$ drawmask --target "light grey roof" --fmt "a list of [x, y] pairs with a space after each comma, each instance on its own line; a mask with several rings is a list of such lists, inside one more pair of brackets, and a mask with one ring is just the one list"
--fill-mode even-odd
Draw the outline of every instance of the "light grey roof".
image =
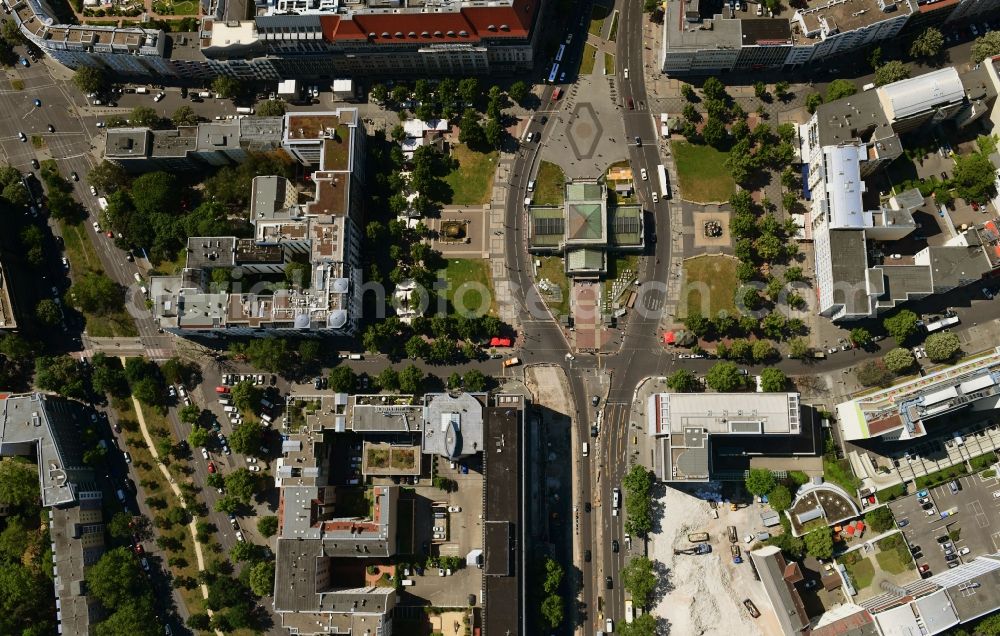
[[75, 404], [57, 396], [36, 393], [8, 397], [0, 402], [0, 456], [23, 455], [37, 455], [42, 502], [43, 506], [52, 506], [76, 502], [78, 488], [81, 482], [91, 483], [94, 479], [93, 470], [83, 462], [83, 447], [77, 428], [83, 417]]
[[941, 105], [961, 102], [964, 98], [964, 88], [957, 70], [950, 66], [922, 75], [890, 84], [877, 89], [880, 93], [890, 119], [899, 120], [934, 108]]
[[483, 417], [485, 394], [462, 393], [456, 396], [441, 393], [425, 396], [424, 419], [423, 452], [427, 454], [435, 454], [453, 459], [474, 454], [483, 450]]

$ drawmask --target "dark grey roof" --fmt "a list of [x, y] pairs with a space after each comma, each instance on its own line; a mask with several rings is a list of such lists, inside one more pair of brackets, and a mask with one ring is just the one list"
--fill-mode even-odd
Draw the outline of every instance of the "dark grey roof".
[[895, 135], [879, 101], [877, 91], [870, 90], [818, 106], [816, 113], [818, 128], [819, 146], [836, 145], [850, 142], [859, 137], [866, 142], [872, 137], [884, 139]]
[[955, 246], [929, 247], [932, 280], [934, 289], [939, 292], [967, 284], [979, 279], [987, 272], [991, 270], [990, 262], [979, 245], [967, 247]]
[[[523, 575], [519, 566], [521, 521], [521, 436], [523, 428], [523, 399], [516, 396], [497, 396], [498, 406], [487, 408], [484, 460], [484, 543], [485, 561], [489, 570], [484, 578], [484, 636], [516, 636], [522, 633], [523, 600], [520, 595], [520, 580]], [[510, 567], [509, 574], [502, 575], [502, 565], [506, 562]]]
[[877, 293], [877, 302], [880, 307], [891, 307], [912, 298], [918, 298], [932, 293], [930, 270], [926, 266], [918, 265], [884, 265], [871, 269], [872, 280], [879, 285], [873, 284], [873, 291]]
[[[279, 612], [314, 611], [354, 613], [382, 613], [395, 604], [395, 589], [386, 587], [368, 586], [364, 584], [365, 561], [360, 559], [342, 559], [326, 556], [320, 540], [279, 539], [277, 545], [274, 607]], [[324, 584], [325, 578], [317, 579], [318, 566], [322, 560], [329, 560], [322, 565], [335, 570], [338, 576], [330, 579], [330, 585]]]
[[234, 260], [236, 237], [221, 237], [189, 237], [187, 244], [187, 269], [207, 269], [223, 267], [229, 268], [234, 266]]
[[745, 18], [741, 20], [742, 40], [744, 45], [755, 45], [759, 43], [767, 44], [784, 43], [790, 43], [791, 37], [791, 24], [787, 20], [763, 18]]
[[848, 314], [868, 313], [870, 309], [868, 305], [868, 300], [865, 282], [866, 278], [867, 262], [864, 234], [862, 230], [851, 229], [849, 230], [833, 230], [829, 231], [832, 260], [832, 272], [834, 285], [833, 296], [834, 303], [843, 304]]

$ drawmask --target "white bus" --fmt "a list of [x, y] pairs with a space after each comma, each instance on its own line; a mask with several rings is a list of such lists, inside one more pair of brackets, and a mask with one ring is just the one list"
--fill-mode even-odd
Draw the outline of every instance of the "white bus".
[[555, 63], [552, 68], [550, 74], [548, 78], [548, 83], [555, 83], [557, 76], [558, 76], [559, 64]]
[[661, 164], [657, 166], [657, 170], [661, 194], [664, 199], [670, 198], [670, 189], [666, 170], [664, 165]]
[[555, 57], [555, 62], [560, 63], [562, 62], [566, 47], [566, 44], [560, 44], [557, 53]]
[[926, 332], [931, 333], [958, 324], [960, 321], [958, 316], [952, 315], [937, 321], [925, 324]]

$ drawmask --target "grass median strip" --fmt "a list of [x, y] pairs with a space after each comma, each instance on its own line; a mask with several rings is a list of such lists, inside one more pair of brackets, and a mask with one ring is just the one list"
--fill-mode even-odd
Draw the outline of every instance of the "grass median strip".
[[615, 55], [606, 52], [604, 55], [605, 65], [604, 71], [605, 75], [615, 75]]
[[596, 47], [590, 44], [586, 44], [584, 48], [579, 74], [584, 75], [593, 74], [595, 65], [597, 52]]
[[[205, 612], [205, 601], [197, 586], [190, 585], [197, 581], [198, 569], [193, 538], [186, 525], [172, 521], [182, 515], [171, 510], [183, 510], [183, 504], [171, 489], [170, 485], [145, 441], [139, 428], [138, 416], [131, 400], [125, 400], [114, 403], [124, 433], [121, 437], [133, 459], [131, 465], [138, 479], [138, 484], [146, 498], [147, 506], [158, 512], [151, 520], [157, 538], [156, 542], [167, 557], [167, 562], [161, 564], [162, 570], [171, 573], [175, 581], [184, 582], [178, 589], [190, 613]], [[162, 425], [157, 421], [157, 428]]]

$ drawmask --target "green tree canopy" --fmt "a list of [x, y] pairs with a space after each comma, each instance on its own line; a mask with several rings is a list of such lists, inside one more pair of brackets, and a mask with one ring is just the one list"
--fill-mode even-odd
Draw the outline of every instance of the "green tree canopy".
[[994, 191], [995, 170], [987, 155], [976, 152], [965, 155], [956, 155], [952, 181], [958, 196], [969, 201], [984, 202], [991, 198]]
[[105, 89], [107, 85], [107, 78], [102, 70], [94, 67], [83, 66], [74, 72], [73, 82], [78, 89], [84, 93], [98, 93]]
[[256, 489], [257, 481], [253, 473], [246, 469], [241, 467], [229, 473], [225, 478], [225, 489], [227, 496], [231, 496], [241, 503], [248, 504]]
[[354, 392], [357, 379], [356, 375], [351, 368], [344, 365], [339, 365], [330, 372], [329, 379], [331, 387], [334, 391], [344, 393], [352, 393]]
[[681, 393], [688, 392], [695, 392], [700, 386], [696, 377], [692, 372], [686, 369], [678, 369], [667, 378], [667, 385], [672, 391]]
[[894, 373], [902, 373], [912, 368], [916, 360], [910, 350], [901, 347], [890, 350], [883, 358], [883, 362], [888, 370]]
[[887, 505], [872, 509], [864, 515], [865, 522], [871, 531], [877, 533], [885, 532], [893, 528], [895, 524], [893, 515]]
[[989, 57], [1000, 55], [1000, 31], [990, 31], [974, 41], [970, 49], [970, 52], [973, 64], [977, 64]]
[[263, 561], [255, 564], [251, 566], [249, 578], [249, 585], [252, 592], [259, 597], [269, 596], [274, 593], [275, 565], [273, 561]]
[[950, 332], [943, 332], [931, 334], [924, 343], [924, 347], [930, 360], [936, 362], [943, 362], [951, 359], [961, 350], [961, 344], [957, 335]]
[[918, 318], [916, 314], [909, 310], [905, 309], [883, 320], [883, 327], [889, 335], [893, 337], [898, 344], [902, 345], [908, 338], [916, 333]]
[[754, 495], [759, 496], [766, 495], [774, 489], [776, 482], [773, 474], [768, 469], [750, 469], [745, 484], [747, 491]]
[[806, 550], [810, 555], [818, 559], [829, 559], [833, 553], [833, 533], [831, 527], [824, 526], [812, 531], [805, 535], [804, 539]]
[[629, 560], [627, 564], [621, 570], [622, 585], [631, 595], [634, 603], [645, 608], [649, 602], [656, 587], [658, 580], [651, 560], [644, 556], [636, 556]]
[[84, 399], [88, 396], [88, 389], [85, 375], [81, 373], [77, 362], [69, 356], [39, 356], [35, 361], [35, 381], [38, 387], [44, 390], [52, 391], [68, 397]]
[[263, 396], [263, 391], [251, 381], [240, 381], [231, 388], [231, 397], [234, 405], [242, 411], [250, 412], [254, 411], [258, 407]]
[[264, 538], [269, 538], [277, 533], [278, 527], [278, 518], [273, 515], [267, 515], [262, 517], [258, 520], [257, 527], [258, 531]]
[[857, 87], [852, 81], [844, 79], [835, 79], [827, 86], [825, 102], [830, 102], [853, 95], [858, 91]]
[[200, 119], [191, 106], [185, 104], [177, 108], [171, 117], [171, 122], [176, 126], [196, 126]]
[[784, 372], [779, 369], [772, 367], [767, 367], [761, 371], [760, 375], [762, 388], [764, 392], [781, 392], [787, 389], [788, 383], [788, 379]]
[[910, 49], [910, 55], [914, 58], [930, 58], [935, 57], [941, 53], [945, 41], [942, 32], [933, 27], [928, 27], [915, 38], [911, 44]]
[[254, 115], [262, 117], [266, 117], [283, 116], [286, 111], [286, 104], [283, 100], [279, 100], [269, 100], [260, 102], [256, 105]]
[[234, 78], [220, 75], [213, 80], [212, 85], [212, 90], [220, 97], [224, 99], [230, 99], [234, 98], [241, 92], [242, 88], [240, 81]]
[[248, 421], [244, 421], [234, 427], [233, 432], [229, 439], [233, 451], [240, 454], [251, 455], [255, 455], [259, 454], [259, 449], [263, 442], [263, 431], [259, 423]]
[[124, 292], [122, 287], [104, 274], [88, 270], [78, 277], [71, 288], [70, 299], [80, 308], [84, 311], [101, 315], [106, 315], [121, 310], [124, 305]]
[[768, 494], [768, 503], [776, 512], [781, 512], [789, 508], [792, 502], [792, 497], [788, 488], [783, 485], [776, 485]]
[[718, 362], [710, 368], [705, 377], [707, 386], [718, 392], [731, 392], [739, 390], [743, 387], [744, 377], [734, 363], [730, 362]]
[[106, 551], [97, 562], [86, 571], [88, 594], [99, 601], [105, 609], [114, 610], [133, 599], [139, 591], [147, 589], [147, 584], [137, 559], [128, 548], [118, 547]]
[[877, 386], [886, 387], [891, 385], [895, 375], [883, 364], [878, 361], [872, 360], [868, 360], [855, 370], [855, 374], [858, 381], [865, 386]]
[[0, 459], [0, 503], [20, 508], [25, 506], [38, 504], [40, 500], [40, 494], [38, 482], [38, 467], [19, 459], [12, 458], [10, 459]]
[[419, 368], [414, 365], [409, 365], [399, 374], [400, 386], [400, 390], [408, 394], [418, 394], [421, 392], [424, 379], [424, 374]]
[[890, 60], [877, 68], [875, 72], [875, 85], [882, 86], [906, 79], [910, 77], [910, 69], [899, 60]]

